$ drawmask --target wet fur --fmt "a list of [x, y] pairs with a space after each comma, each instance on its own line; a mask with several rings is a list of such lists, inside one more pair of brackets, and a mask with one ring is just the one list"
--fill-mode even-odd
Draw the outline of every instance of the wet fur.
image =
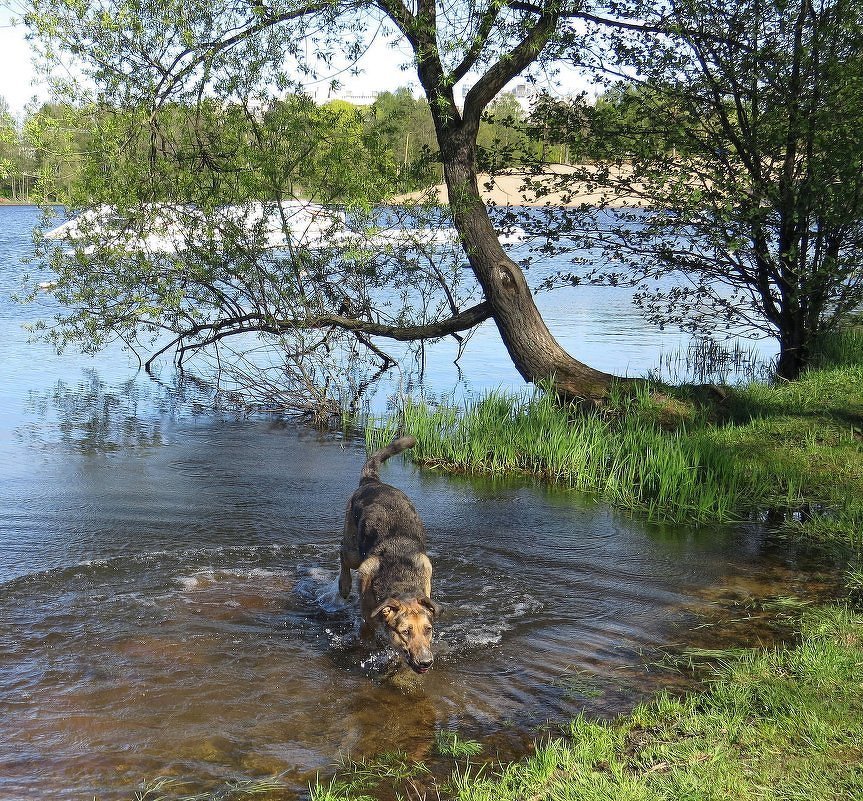
[[431, 600], [432, 565], [427, 555], [424, 527], [414, 506], [403, 492], [381, 481], [378, 472], [381, 464], [389, 458], [413, 446], [417, 440], [407, 436], [395, 440], [369, 458], [362, 470], [359, 485], [347, 504], [340, 560], [339, 592], [343, 598], [349, 597], [352, 586], [351, 570], [357, 570], [363, 636], [370, 637], [378, 624], [382, 624], [391, 641], [407, 664], [416, 672], [424, 673], [434, 660], [431, 652], [432, 622], [439, 613], [439, 606]]

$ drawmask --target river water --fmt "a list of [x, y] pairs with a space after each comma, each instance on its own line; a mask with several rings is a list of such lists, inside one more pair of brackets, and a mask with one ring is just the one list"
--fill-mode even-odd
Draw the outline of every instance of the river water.
[[[387, 654], [358, 644], [354, 608], [336, 597], [337, 554], [344, 507], [365, 457], [359, 444], [276, 419], [239, 419], [213, 413], [193, 396], [142, 377], [126, 353], [112, 349], [93, 359], [28, 342], [21, 324], [52, 312], [50, 297], [25, 308], [8, 299], [20, 281], [36, 210], [0, 207], [0, 509], [0, 798], [129, 799], [142, 781], [174, 776], [188, 792], [220, 787], [232, 780], [279, 774], [302, 796], [317, 773], [332, 770], [337, 760], [399, 749], [419, 759], [431, 756], [435, 731], [451, 728], [484, 741], [489, 755], [517, 756], [544, 723], [559, 723], [580, 712], [605, 716], [625, 710], [660, 686], [679, 680], [651, 664], [664, 653], [691, 644], [755, 643], [773, 636], [750, 611], [740, 625], [723, 624], [721, 643], [703, 623], [718, 606], [750, 610], [757, 599], [796, 593], [823, 579], [808, 560], [755, 526], [695, 529], [653, 528], [583, 497], [523, 482], [454, 478], [392, 460], [383, 477], [408, 492], [427, 525], [437, 598], [448, 610], [440, 625], [435, 668], [421, 679], [387, 676]], [[547, 310], [563, 341], [580, 343], [585, 360], [610, 371], [642, 363], [662, 345], [620, 301], [580, 303], [572, 293]], [[476, 336], [463, 368], [477, 387], [518, 385], [489, 328]], [[429, 374], [446, 390], [449, 366], [432, 367]]]

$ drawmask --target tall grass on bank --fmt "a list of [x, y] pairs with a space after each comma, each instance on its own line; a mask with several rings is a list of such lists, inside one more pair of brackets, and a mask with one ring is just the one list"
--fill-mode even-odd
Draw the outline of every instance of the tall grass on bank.
[[[517, 472], [555, 481], [577, 490], [598, 495], [616, 506], [644, 510], [651, 519], [670, 521], [725, 521], [735, 519], [761, 499], [758, 471], [740, 472], [726, 450], [687, 430], [663, 431], [657, 423], [636, 412], [613, 415], [586, 412], [558, 405], [549, 394], [515, 396], [494, 392], [459, 408], [406, 401], [399, 421], [367, 429], [368, 446], [373, 449], [390, 439], [398, 425], [418, 439], [411, 458], [422, 464], [475, 473]], [[629, 402], [637, 405], [650, 403], [646, 395]]]
[[815, 348], [813, 362], [816, 367], [844, 367], [856, 365], [860, 365], [863, 358], [863, 322], [832, 332], [818, 341]]
[[654, 520], [701, 523], [729, 521], [755, 515], [804, 529], [813, 537], [863, 551], [863, 328], [836, 332], [819, 345], [819, 367], [807, 371], [796, 381], [728, 388], [722, 403], [685, 388], [664, 388], [653, 398], [646, 383], [634, 395], [617, 388], [601, 412], [560, 406], [547, 394], [508, 395], [497, 392], [459, 407], [434, 405], [408, 400], [397, 418], [366, 427], [369, 448], [386, 443], [399, 428], [419, 439], [411, 457], [422, 464], [475, 473], [522, 472], [596, 495], [616, 506], [641, 510]]

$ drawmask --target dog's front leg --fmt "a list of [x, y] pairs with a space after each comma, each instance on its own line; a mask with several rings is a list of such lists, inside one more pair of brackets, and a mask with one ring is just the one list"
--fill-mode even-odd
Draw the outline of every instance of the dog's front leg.
[[376, 624], [373, 613], [377, 605], [372, 588], [372, 582], [380, 568], [380, 560], [375, 555], [363, 561], [358, 570], [358, 579], [360, 602], [360, 609], [362, 621], [360, 635], [362, 639], [371, 639], [374, 635]]

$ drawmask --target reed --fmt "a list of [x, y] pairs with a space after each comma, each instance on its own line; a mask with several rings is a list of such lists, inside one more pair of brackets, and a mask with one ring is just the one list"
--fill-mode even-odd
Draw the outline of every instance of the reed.
[[664, 377], [666, 381], [676, 384], [688, 383], [705, 384], [724, 384], [746, 382], [767, 378], [772, 370], [771, 360], [765, 358], [755, 345], [745, 345], [739, 340], [723, 343], [708, 337], [693, 339], [686, 348], [660, 354], [658, 366], [651, 371], [651, 375]]
[[814, 350], [813, 359], [814, 364], [819, 367], [833, 366], [838, 367], [858, 365], [863, 364], [863, 325], [858, 324], [837, 330], [822, 338], [818, 341]]
[[[390, 439], [398, 426], [418, 439], [411, 458], [421, 464], [474, 473], [496, 474], [516, 472], [550, 480], [576, 490], [594, 494], [617, 506], [643, 510], [651, 519], [666, 521], [720, 521], [736, 519], [760, 499], [758, 476], [753, 472], [742, 474], [722, 447], [683, 428], [672, 432], [663, 431], [657, 423], [627, 409], [624, 414], [594, 413], [559, 405], [549, 394], [515, 395], [492, 392], [478, 400], [466, 402], [462, 407], [436, 406], [411, 400], [405, 401], [399, 421], [384, 420], [367, 427], [367, 444], [371, 450]], [[611, 404], [616, 411], [626, 404], [639, 406], [647, 403], [646, 396]]]
[[435, 732], [435, 744], [437, 752], [443, 756], [449, 756], [457, 759], [474, 757], [480, 755], [483, 750], [482, 745], [477, 741], [461, 737], [457, 731], [445, 730]]

